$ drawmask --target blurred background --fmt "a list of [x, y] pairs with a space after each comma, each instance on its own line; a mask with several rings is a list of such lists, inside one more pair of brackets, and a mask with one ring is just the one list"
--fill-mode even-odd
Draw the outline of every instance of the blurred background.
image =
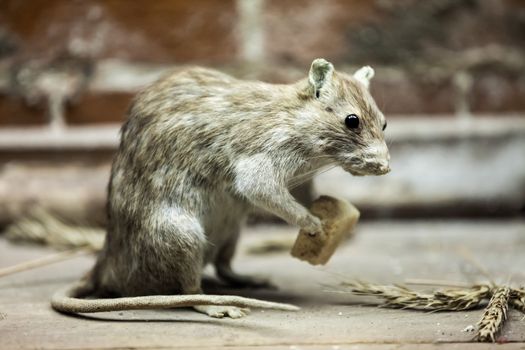
[[384, 177], [356, 178], [335, 169], [316, 178], [313, 188], [305, 185], [298, 194], [305, 202], [317, 193], [342, 195], [360, 208], [364, 218], [459, 217], [517, 217], [525, 215], [525, 3], [519, 0], [200, 0], [1, 0], [0, 5], [0, 227], [8, 224], [38, 204], [65, 217], [96, 225], [105, 224], [105, 194], [112, 155], [117, 147], [118, 131], [134, 93], [173, 67], [188, 65], [205, 65], [225, 71], [237, 77], [280, 83], [293, 82], [306, 76], [310, 63], [314, 58], [323, 57], [333, 62], [338, 70], [351, 72], [365, 64], [375, 67], [376, 76], [371, 85], [372, 92], [388, 120], [387, 134], [392, 155], [392, 172]]

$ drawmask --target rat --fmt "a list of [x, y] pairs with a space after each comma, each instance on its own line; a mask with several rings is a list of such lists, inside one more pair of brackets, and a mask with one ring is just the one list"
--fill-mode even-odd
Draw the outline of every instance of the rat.
[[121, 130], [121, 141], [113, 162], [108, 189], [108, 225], [105, 243], [93, 269], [75, 287], [56, 293], [51, 302], [54, 309], [67, 313], [81, 313], [151, 308], [191, 307], [209, 316], [238, 318], [246, 315], [249, 307], [295, 310], [293, 305], [227, 295], [219, 296], [201, 294], [202, 268], [211, 263], [220, 279], [235, 286], [263, 287], [268, 281], [234, 272], [231, 265], [242, 225], [248, 213], [255, 207], [264, 209], [314, 235], [322, 233], [322, 222], [290, 194], [290, 188], [309, 179], [319, 170], [339, 166], [354, 175], [382, 175], [389, 172], [389, 153], [384, 137], [386, 120], [369, 92], [369, 85], [375, 71], [367, 65], [351, 75], [336, 71], [331, 63], [323, 59], [314, 59], [307, 78], [289, 85], [239, 80], [221, 72], [204, 68], [190, 68], [167, 75], [138, 94], [131, 105], [128, 118]]

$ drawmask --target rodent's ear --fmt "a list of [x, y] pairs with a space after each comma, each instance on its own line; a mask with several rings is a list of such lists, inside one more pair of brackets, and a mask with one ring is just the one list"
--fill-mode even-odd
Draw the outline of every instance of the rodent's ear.
[[374, 77], [375, 73], [373, 68], [369, 66], [363, 66], [363, 67], [357, 70], [354, 74], [354, 78], [359, 81], [363, 84], [368, 88], [370, 84], [370, 80]]
[[310, 84], [313, 89], [315, 95], [317, 96], [320, 89], [328, 82], [332, 79], [334, 68], [332, 64], [324, 59], [318, 58], [313, 61], [309, 73], [309, 77], [308, 79]]

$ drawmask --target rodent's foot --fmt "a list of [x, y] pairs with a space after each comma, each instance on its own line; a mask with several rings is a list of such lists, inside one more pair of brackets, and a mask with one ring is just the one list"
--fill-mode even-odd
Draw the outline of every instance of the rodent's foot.
[[192, 306], [197, 311], [203, 313], [211, 317], [218, 318], [229, 317], [233, 319], [241, 318], [248, 315], [250, 312], [250, 308], [242, 308], [231, 306], [225, 306], [203, 305]]
[[309, 215], [309, 216], [305, 218], [305, 219], [301, 225], [301, 229], [306, 232], [311, 236], [314, 236], [322, 234], [323, 230], [322, 224], [321, 220], [317, 217], [313, 215]]

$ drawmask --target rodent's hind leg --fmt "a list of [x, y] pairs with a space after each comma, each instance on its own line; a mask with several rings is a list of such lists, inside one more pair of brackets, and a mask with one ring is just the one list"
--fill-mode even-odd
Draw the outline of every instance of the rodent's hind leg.
[[231, 237], [221, 248], [214, 263], [217, 275], [222, 280], [232, 286], [246, 288], [265, 288], [276, 289], [276, 287], [268, 280], [264, 278], [239, 274], [234, 271], [231, 267], [231, 262], [233, 258], [239, 235], [239, 230], [238, 227], [236, 231]]
[[207, 315], [211, 317], [218, 318], [229, 317], [234, 319], [238, 318], [242, 318], [250, 313], [250, 309], [246, 308], [241, 308], [233, 306], [225, 306], [203, 305], [197, 305], [192, 307], [199, 312]]
[[[211, 317], [218, 318], [229, 317], [234, 319], [243, 317], [249, 314], [250, 309], [246, 308], [241, 308], [233, 306], [209, 305], [194, 305], [193, 308], [196, 311], [207, 315]], [[201, 277], [200, 275], [191, 282], [187, 281], [182, 285], [182, 294], [202, 294], [201, 285]]]
[[229, 263], [227, 264], [217, 264], [216, 267], [217, 274], [222, 280], [235, 287], [250, 288], [257, 288], [278, 289], [268, 279], [261, 277], [252, 276], [239, 274], [233, 271]]

